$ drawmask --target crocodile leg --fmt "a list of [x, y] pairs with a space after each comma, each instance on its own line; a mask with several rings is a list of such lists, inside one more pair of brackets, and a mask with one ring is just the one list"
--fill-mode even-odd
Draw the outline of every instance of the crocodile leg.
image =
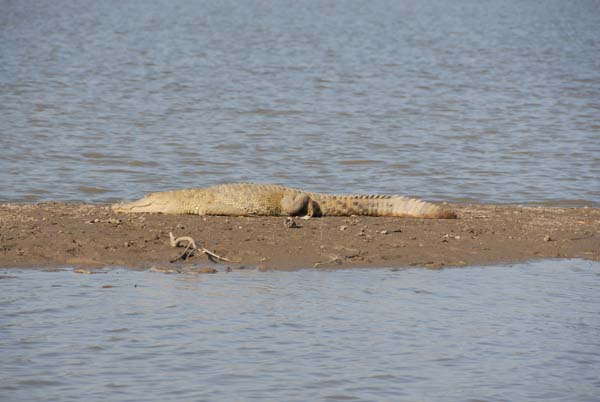
[[281, 208], [282, 214], [293, 216], [305, 215], [311, 217], [321, 215], [319, 206], [307, 193], [299, 192], [289, 192], [281, 199]]

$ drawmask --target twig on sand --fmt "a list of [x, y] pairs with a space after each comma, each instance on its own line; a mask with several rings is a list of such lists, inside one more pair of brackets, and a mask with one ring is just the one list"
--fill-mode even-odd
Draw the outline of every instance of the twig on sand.
[[171, 231], [169, 233], [170, 239], [170, 243], [172, 247], [180, 247], [180, 242], [187, 242], [184, 251], [175, 259], [170, 261], [171, 263], [175, 262], [179, 260], [184, 260], [192, 256], [195, 250], [200, 251], [207, 255], [209, 259], [215, 259], [223, 261], [230, 262], [230, 260], [226, 258], [222, 257], [211, 251], [203, 247], [197, 247], [195, 242], [192, 237], [186, 236], [175, 238]]

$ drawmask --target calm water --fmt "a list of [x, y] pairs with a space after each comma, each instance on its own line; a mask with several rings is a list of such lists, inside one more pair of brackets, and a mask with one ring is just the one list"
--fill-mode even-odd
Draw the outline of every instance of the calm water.
[[600, 264], [586, 261], [554, 261], [504, 267], [470, 268], [433, 271], [423, 269], [271, 272], [234, 272], [200, 276], [174, 275], [118, 270], [96, 275], [76, 275], [71, 272], [5, 271], [16, 278], [0, 280], [0, 399], [4, 401], [80, 401], [250, 400], [303, 401], [315, 400], [460, 401], [597, 401], [600, 394]]
[[600, 204], [600, 0], [502, 1], [244, 1], [1, 1], [0, 5], [0, 201], [77, 200], [100, 202], [137, 197], [148, 191], [238, 181], [276, 182], [318, 191], [403, 193], [435, 200], [471, 200], [487, 202], [553, 202], [561, 204]]

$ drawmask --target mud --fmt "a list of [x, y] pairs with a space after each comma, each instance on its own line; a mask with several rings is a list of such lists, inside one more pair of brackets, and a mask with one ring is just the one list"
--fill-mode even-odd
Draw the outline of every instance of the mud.
[[[580, 258], [600, 261], [600, 208], [559, 208], [485, 205], [455, 205], [459, 219], [441, 220], [376, 217], [329, 217], [306, 220], [281, 217], [241, 217], [141, 214], [115, 214], [105, 205], [89, 205], [52, 202], [37, 204], [0, 204], [0, 268], [49, 268], [72, 267], [86, 270], [104, 267], [126, 267], [134, 269], [151, 269], [164, 272], [183, 272], [190, 269], [199, 272], [247, 268], [271, 269], [375, 267], [423, 267], [436, 269], [444, 267], [499, 264], [551, 258]], [[198, 251], [184, 259], [178, 259], [184, 249], [171, 247], [169, 232], [177, 237], [188, 236], [193, 238], [199, 249], [203, 247], [232, 262], [211, 262], [206, 254]]]

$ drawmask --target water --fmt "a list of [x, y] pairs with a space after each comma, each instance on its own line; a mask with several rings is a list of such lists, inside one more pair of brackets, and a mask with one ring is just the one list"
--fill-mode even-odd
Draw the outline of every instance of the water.
[[239, 181], [275, 182], [317, 191], [401, 193], [436, 200], [492, 202], [545, 202], [564, 205], [600, 205], [600, 2], [596, 0], [560, 1], [354, 1], [350, 2], [240, 1], [15, 1], [5, 0], [0, 3], [0, 201], [74, 200], [99, 202], [138, 197], [149, 191]]
[[4, 271], [16, 278], [0, 280], [0, 400], [106, 400], [183, 401], [280, 400], [509, 401], [597, 401], [600, 389], [600, 264], [587, 261], [549, 261], [502, 267], [447, 269], [440, 272], [420, 269], [269, 272], [246, 271], [199, 276], [117, 270], [95, 275], [77, 275], [70, 272]]

